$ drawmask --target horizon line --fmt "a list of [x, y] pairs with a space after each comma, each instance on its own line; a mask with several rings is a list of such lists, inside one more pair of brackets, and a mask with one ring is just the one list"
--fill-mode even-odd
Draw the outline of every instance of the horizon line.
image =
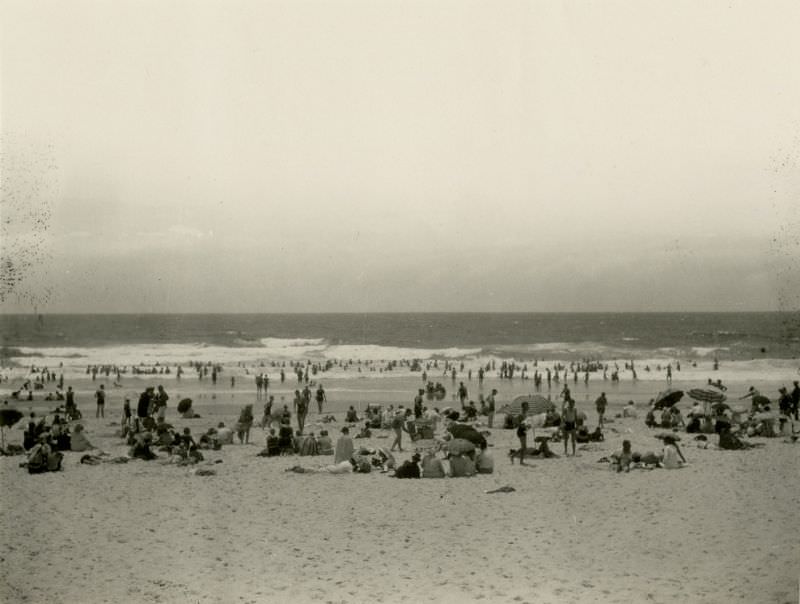
[[173, 311], [169, 312], [157, 311], [134, 312], [124, 311], [96, 311], [40, 312], [36, 311], [24, 312], [8, 312], [0, 311], [0, 316], [52, 316], [56, 315], [67, 316], [111, 315], [128, 316], [153, 316], [186, 315], [202, 316], [215, 315], [386, 315], [390, 314], [421, 315], [474, 315], [478, 314], [493, 315], [530, 314], [571, 315], [606, 314], [749, 314], [760, 313], [764, 314], [799, 313], [800, 309], [792, 310], [721, 310], [717, 311], [703, 310], [618, 310], [580, 311], [558, 311], [548, 310], [544, 311], [522, 310], [496, 311], [471, 310], [467, 311], [343, 311], [211, 311], [206, 312], [198, 311]]

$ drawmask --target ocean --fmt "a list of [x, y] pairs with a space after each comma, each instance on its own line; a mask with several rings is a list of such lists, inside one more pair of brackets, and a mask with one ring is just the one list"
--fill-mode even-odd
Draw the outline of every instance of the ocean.
[[63, 365], [155, 363], [167, 364], [206, 360], [225, 364], [306, 360], [355, 360], [384, 361], [410, 359], [496, 359], [572, 361], [583, 360], [691, 360], [716, 358], [722, 361], [794, 361], [800, 354], [800, 313], [754, 312], [746, 313], [392, 313], [361, 314], [166, 314], [0, 315], [1, 360], [8, 365]]

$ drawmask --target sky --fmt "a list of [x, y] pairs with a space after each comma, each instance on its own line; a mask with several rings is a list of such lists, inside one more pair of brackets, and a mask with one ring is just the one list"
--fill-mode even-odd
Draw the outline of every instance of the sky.
[[531, 2], [306, 0], [276, 1], [47, 1], [0, 1], [0, 213], [0, 306], [3, 312], [725, 311], [800, 309], [800, 12], [800, 2], [591, 1]]

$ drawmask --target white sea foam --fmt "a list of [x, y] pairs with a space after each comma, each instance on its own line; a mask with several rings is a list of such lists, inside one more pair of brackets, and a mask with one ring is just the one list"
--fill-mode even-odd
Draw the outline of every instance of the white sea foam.
[[728, 351], [730, 347], [692, 347], [691, 351], [694, 355], [702, 357], [707, 357], [718, 353], [721, 351]]

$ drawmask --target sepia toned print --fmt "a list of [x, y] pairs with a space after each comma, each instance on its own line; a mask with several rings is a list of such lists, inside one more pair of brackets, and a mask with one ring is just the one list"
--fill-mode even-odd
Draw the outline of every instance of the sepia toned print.
[[209, 1], [9, 2], [0, 2], [0, 600], [11, 603], [520, 602], [797, 603], [800, 577], [798, 455], [800, 379], [800, 82], [797, 2], [525, 2]]

